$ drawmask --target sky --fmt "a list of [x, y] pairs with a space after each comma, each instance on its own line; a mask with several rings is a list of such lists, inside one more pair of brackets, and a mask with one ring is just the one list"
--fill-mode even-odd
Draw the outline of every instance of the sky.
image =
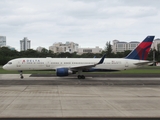
[[35, 49], [40, 46], [48, 49], [53, 43], [60, 42], [64, 43], [67, 41], [78, 43], [81, 48], [85, 47], [89, 48], [97, 46], [104, 48], [107, 41], [111, 42], [116, 39], [122, 41], [130, 42], [131, 41], [137, 41], [141, 42], [146, 36], [151, 35], [155, 35], [155, 38], [160, 38], [160, 10], [159, 6], [160, 4], [160, 0], [0, 0], [0, 36], [6, 36], [7, 45], [14, 47], [18, 50], [20, 50], [20, 42], [25, 36], [31, 41], [31, 48]]

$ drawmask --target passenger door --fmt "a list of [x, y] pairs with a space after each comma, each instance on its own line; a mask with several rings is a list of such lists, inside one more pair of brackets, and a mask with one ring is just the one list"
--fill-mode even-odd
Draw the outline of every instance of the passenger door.
[[19, 68], [21, 67], [21, 62], [22, 61], [18, 60], [16, 67]]
[[46, 67], [49, 68], [50, 68], [50, 60], [48, 58], [46, 62]]
[[127, 69], [129, 66], [128, 61], [126, 61], [125, 66]]

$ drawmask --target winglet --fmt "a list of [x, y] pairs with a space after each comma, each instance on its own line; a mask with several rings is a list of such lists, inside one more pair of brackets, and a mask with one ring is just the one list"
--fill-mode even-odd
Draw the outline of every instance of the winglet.
[[103, 63], [106, 56], [106, 55], [105, 53], [101, 59], [97, 64], [102, 64]]

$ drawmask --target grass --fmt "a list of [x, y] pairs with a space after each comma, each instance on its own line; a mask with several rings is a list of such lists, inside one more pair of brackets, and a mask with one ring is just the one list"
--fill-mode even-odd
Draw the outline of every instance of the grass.
[[[54, 74], [56, 72], [54, 71], [23, 71], [23, 74]], [[0, 67], [0, 74], [17, 74], [19, 72], [17, 71], [8, 71], [3, 69], [1, 65]]]
[[[144, 67], [135, 69], [126, 70], [115, 72], [102, 72], [100, 73], [109, 74], [114, 74], [112, 73], [116, 74], [114, 73], [118, 74], [122, 74], [120, 73], [124, 74], [128, 74], [126, 73], [131, 74], [152, 74], [150, 73], [154, 74], [152, 73], [156, 74], [160, 74], [160, 67], [158, 66], [146, 66], [148, 67]], [[23, 74], [55, 74], [55, 71], [23, 71]], [[0, 66], [0, 74], [18, 74], [18, 72], [16, 71], [7, 71], [2, 69], [2, 66]], [[100, 72], [94, 72], [96, 74]], [[86, 72], [85, 74], [87, 74]]]
[[160, 69], [131, 69], [129, 70], [119, 71], [116, 73], [124, 73], [128, 74], [126, 73], [135, 74], [144, 74], [147, 73], [145, 74], [157, 73], [158, 74], [159, 73], [160, 75]]

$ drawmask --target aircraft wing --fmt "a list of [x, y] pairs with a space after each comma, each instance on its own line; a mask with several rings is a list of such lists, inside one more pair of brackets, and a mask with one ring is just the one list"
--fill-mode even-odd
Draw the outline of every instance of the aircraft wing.
[[94, 67], [98, 64], [88, 64], [90, 65], [77, 66], [70, 67], [70, 69], [75, 71], [80, 70], [88, 69], [92, 67]]
[[103, 56], [98, 63], [94, 64], [90, 64], [82, 65], [76, 65], [69, 67], [69, 69], [74, 71], [81, 70], [90, 69], [88, 68], [94, 67], [99, 64], [102, 64], [103, 63], [106, 56], [106, 54], [104, 55]]

